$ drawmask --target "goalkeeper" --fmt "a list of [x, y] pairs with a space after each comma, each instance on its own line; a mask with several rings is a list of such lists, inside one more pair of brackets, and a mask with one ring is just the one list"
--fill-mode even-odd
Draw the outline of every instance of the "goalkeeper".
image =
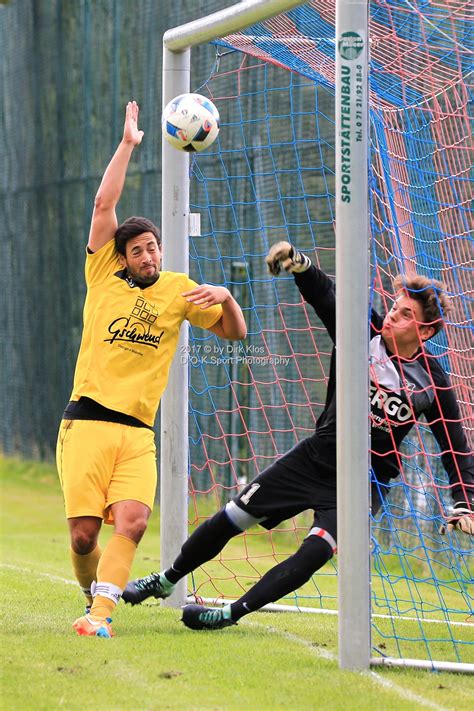
[[[178, 580], [218, 554], [230, 539], [256, 523], [270, 530], [283, 521], [307, 509], [314, 509], [313, 525], [299, 549], [290, 557], [274, 567], [237, 601], [220, 609], [188, 604], [183, 610], [183, 623], [193, 629], [219, 629], [236, 623], [241, 617], [283, 597], [301, 586], [335, 554], [337, 537], [335, 353], [333, 349], [325, 408], [316, 425], [315, 433], [298, 444], [262, 473], [220, 511], [199, 526], [184, 544], [179, 555], [170, 568], [129, 583], [123, 593], [124, 601], [136, 604], [151, 596], [163, 598], [169, 596]], [[388, 490], [389, 481], [400, 474], [399, 446], [423, 414], [442, 451], [442, 462], [448, 474], [454, 505], [453, 513], [445, 519], [441, 533], [456, 529], [467, 534], [474, 534], [473, 504], [474, 494], [473, 465], [460, 419], [458, 405], [448, 378], [435, 357], [424, 347], [424, 342], [444, 327], [443, 317], [449, 305], [441, 284], [419, 276], [395, 279], [396, 298], [391, 309], [384, 319], [373, 310], [371, 320], [370, 361], [371, 446], [374, 477], [372, 485], [372, 512], [378, 511]], [[314, 309], [335, 342], [335, 287], [330, 278], [287, 242], [281, 242], [272, 246], [266, 259], [271, 274], [276, 276], [283, 270], [292, 274], [303, 297]]]
[[[198, 285], [185, 275], [161, 270], [161, 237], [158, 229], [145, 217], [131, 217], [118, 227], [116, 209], [124, 184], [128, 165], [135, 147], [141, 143], [143, 134], [138, 128], [138, 105], [133, 101], [127, 105], [122, 139], [105, 172], [95, 199], [86, 257], [86, 295], [82, 341], [77, 361], [72, 395], [63, 416], [57, 441], [57, 462], [70, 532], [72, 565], [87, 602], [86, 614], [75, 621], [73, 626], [79, 635], [112, 637], [111, 616], [127, 582], [137, 545], [144, 533], [154, 500], [157, 479], [153, 423], [178, 340], [180, 326], [184, 320], [228, 339], [245, 338], [246, 327], [241, 309], [225, 287]], [[97, 538], [103, 521], [114, 526], [114, 532], [102, 552]]]

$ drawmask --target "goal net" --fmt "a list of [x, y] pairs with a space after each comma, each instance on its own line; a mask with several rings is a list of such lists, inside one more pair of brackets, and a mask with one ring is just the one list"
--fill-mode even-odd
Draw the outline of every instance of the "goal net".
[[[221, 113], [221, 133], [214, 147], [191, 160], [191, 211], [201, 214], [201, 235], [190, 238], [191, 275], [199, 282], [226, 284], [243, 307], [250, 335], [242, 344], [227, 343], [194, 328], [186, 354], [190, 376], [189, 427], [189, 505], [191, 529], [217, 510], [242, 487], [297, 442], [311, 434], [324, 405], [332, 343], [321, 323], [303, 302], [291, 276], [269, 277], [263, 260], [271, 243], [286, 239], [311, 255], [314, 263], [335, 277], [334, 204], [335, 139], [334, 108], [335, 45], [334, 2], [317, 0], [215, 42], [215, 60], [205, 86], [191, 88], [210, 95]], [[429, 342], [429, 348], [452, 379], [460, 406], [463, 425], [469, 437], [472, 399], [468, 381], [472, 370], [470, 299], [472, 242], [469, 234], [472, 191], [468, 105], [469, 31], [468, 5], [462, 2], [426, 3], [397, 0], [370, 3], [370, 165], [369, 172], [372, 282], [371, 302], [381, 313], [390, 308], [394, 275], [415, 273], [443, 280], [454, 305], [447, 328]], [[372, 640], [373, 656], [459, 663], [472, 662], [472, 542], [462, 534], [438, 535], [439, 525], [451, 506], [450, 485], [441, 463], [441, 453], [425, 421], [420, 421], [399, 453], [404, 474], [392, 482], [387, 502], [372, 521]], [[255, 527], [232, 541], [219, 556], [189, 577], [190, 593], [206, 600], [236, 599], [270, 567], [292, 554], [305, 536], [313, 518], [310, 511], [268, 532]], [[317, 573], [310, 582], [280, 603], [288, 608], [332, 613], [337, 609], [337, 557]]]

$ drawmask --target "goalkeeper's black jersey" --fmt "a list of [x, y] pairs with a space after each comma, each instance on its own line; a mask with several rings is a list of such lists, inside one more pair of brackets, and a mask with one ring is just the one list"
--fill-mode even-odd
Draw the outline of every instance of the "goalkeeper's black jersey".
[[[474, 469], [461, 421], [458, 405], [449, 379], [435, 357], [424, 348], [419, 350], [412, 358], [405, 360], [389, 352], [380, 334], [383, 318], [373, 309], [371, 317], [370, 368], [371, 377], [370, 390], [372, 467], [379, 481], [386, 482], [400, 473], [400, 462], [399, 445], [423, 414], [440, 447], [442, 462], [448, 474], [454, 502], [474, 499]], [[335, 343], [335, 285], [324, 272], [313, 266], [305, 272], [294, 275], [296, 283], [303, 297], [313, 308], [325, 326], [331, 339]], [[335, 351], [333, 347], [325, 408], [317, 422], [315, 434], [318, 444], [318, 450], [328, 462], [335, 463], [336, 438]]]

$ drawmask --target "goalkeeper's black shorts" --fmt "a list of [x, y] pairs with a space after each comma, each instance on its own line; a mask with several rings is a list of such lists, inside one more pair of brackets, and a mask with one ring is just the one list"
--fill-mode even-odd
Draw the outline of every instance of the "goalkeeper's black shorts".
[[[313, 436], [302, 441], [259, 475], [233, 500], [236, 505], [256, 519], [264, 519], [258, 522], [267, 529], [273, 528], [282, 522], [306, 510], [314, 510], [314, 526], [327, 530], [337, 541], [336, 456], [334, 446], [329, 451], [325, 442], [320, 438]], [[384, 487], [372, 485], [372, 510], [374, 514], [381, 505], [381, 499], [385, 492]]]

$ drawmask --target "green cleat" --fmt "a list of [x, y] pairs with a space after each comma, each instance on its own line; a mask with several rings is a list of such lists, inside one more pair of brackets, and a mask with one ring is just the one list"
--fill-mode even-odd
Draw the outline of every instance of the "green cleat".
[[187, 605], [183, 607], [182, 621], [186, 627], [196, 630], [218, 630], [236, 624], [233, 620], [226, 616], [226, 612], [221, 608], [210, 608], [199, 605]]
[[161, 598], [163, 599], [169, 597], [173, 592], [175, 585], [168, 582], [164, 576], [159, 573], [152, 573], [145, 577], [137, 579], [128, 583], [122, 594], [122, 598], [125, 602], [134, 605], [139, 604], [150, 597]]

